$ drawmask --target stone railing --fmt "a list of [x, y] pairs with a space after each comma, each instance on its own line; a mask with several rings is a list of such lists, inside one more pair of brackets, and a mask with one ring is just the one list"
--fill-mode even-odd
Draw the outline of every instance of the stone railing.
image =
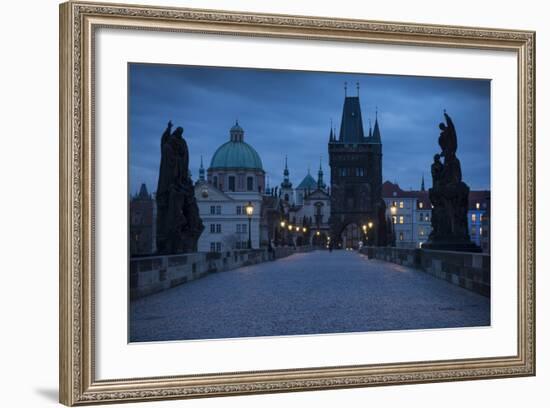
[[295, 247], [283, 246], [279, 246], [281, 247], [276, 247], [274, 250], [274, 255], [275, 259], [279, 259], [282, 258], [287, 257], [296, 253], [298, 253], [309, 252], [313, 250], [313, 246], [304, 246], [293, 248]]
[[419, 249], [412, 249], [389, 247], [363, 247], [361, 253], [368, 255], [369, 258], [378, 259], [419, 269], [429, 274], [447, 281], [451, 283], [464, 288], [488, 297], [490, 296], [490, 255], [481, 253], [460, 252]]
[[265, 248], [256, 250], [246, 250], [217, 253], [195, 253], [176, 255], [141, 257], [130, 259], [130, 299], [132, 300], [165, 290], [173, 287], [202, 277], [211, 273], [229, 270], [268, 261], [270, 256]]

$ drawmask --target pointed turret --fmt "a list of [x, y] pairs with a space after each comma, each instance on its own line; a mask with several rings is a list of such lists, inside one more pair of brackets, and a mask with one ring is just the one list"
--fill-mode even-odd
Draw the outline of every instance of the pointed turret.
[[323, 180], [323, 176], [324, 174], [322, 168], [321, 157], [320, 159], [320, 163], [318, 173], [317, 188], [320, 190], [324, 190], [326, 186]]
[[425, 185], [424, 174], [422, 174], [421, 187], [421, 191], [425, 192], [423, 191], [425, 191]]
[[281, 188], [288, 188], [288, 189], [292, 188], [292, 184], [289, 179], [288, 160], [286, 155], [285, 157], [285, 166], [283, 174], [284, 176], [283, 181], [281, 184]]
[[150, 196], [149, 194], [145, 183], [142, 183], [138, 194], [138, 198], [142, 199], [146, 199], [150, 198]]
[[377, 111], [376, 109], [376, 114], [374, 128], [372, 136], [375, 142], [381, 142], [381, 136], [379, 128], [378, 120], [377, 115]]
[[205, 170], [203, 164], [203, 158], [201, 154], [201, 159], [199, 171], [199, 180], [202, 182], [206, 181], [205, 180]]
[[266, 182], [265, 195], [269, 196], [272, 195], [272, 191], [270, 187], [270, 181], [269, 176], [268, 174]]

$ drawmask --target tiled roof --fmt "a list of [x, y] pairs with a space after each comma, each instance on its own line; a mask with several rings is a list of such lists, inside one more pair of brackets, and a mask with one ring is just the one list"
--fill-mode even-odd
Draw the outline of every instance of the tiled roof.
[[[420, 191], [416, 190], [408, 191], [402, 190], [397, 183], [392, 183], [388, 181], [385, 181], [382, 186], [382, 197], [388, 199], [411, 198], [416, 198], [418, 202], [422, 202], [424, 208], [430, 208], [431, 204], [428, 191]], [[489, 206], [490, 192], [489, 190], [471, 190], [469, 196], [469, 209], [476, 209], [476, 204], [480, 203], [480, 209], [485, 209]]]

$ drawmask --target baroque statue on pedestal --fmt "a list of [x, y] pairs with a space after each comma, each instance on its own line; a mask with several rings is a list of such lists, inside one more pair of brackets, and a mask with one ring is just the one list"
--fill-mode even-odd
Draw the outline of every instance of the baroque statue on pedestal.
[[[476, 252], [481, 252], [480, 248], [471, 241], [468, 231], [467, 213], [468, 209], [469, 186], [462, 181], [462, 174], [460, 162], [456, 155], [457, 147], [457, 136], [455, 127], [449, 115], [445, 111], [444, 115], [446, 123], [440, 123], [439, 127], [441, 131], [438, 142], [442, 151], [434, 156], [434, 161], [431, 166], [432, 186], [429, 190], [429, 197], [432, 204], [432, 229], [428, 241], [421, 247], [429, 249]], [[441, 163], [441, 157], [445, 159]]]
[[190, 177], [189, 166], [189, 153], [187, 144], [183, 136], [183, 127], [178, 127], [172, 132], [173, 125], [170, 120], [161, 138], [161, 158], [158, 183], [156, 194], [157, 214], [157, 253], [162, 254], [173, 254], [197, 251], [197, 242], [204, 228], [195, 198], [193, 182]]

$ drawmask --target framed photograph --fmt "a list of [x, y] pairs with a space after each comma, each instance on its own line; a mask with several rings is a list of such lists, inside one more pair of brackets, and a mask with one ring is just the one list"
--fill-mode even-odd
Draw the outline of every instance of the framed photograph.
[[60, 402], [73, 405], [524, 376], [535, 375], [535, 32], [525, 31], [142, 6], [70, 2], [60, 5]]

